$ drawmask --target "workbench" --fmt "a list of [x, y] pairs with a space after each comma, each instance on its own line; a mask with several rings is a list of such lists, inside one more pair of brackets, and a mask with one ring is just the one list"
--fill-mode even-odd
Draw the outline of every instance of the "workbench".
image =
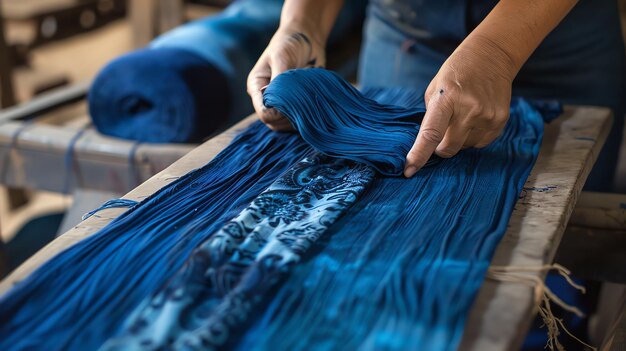
[[[491, 266], [521, 266], [536, 267], [551, 263], [586, 179], [609, 132], [612, 117], [610, 111], [604, 108], [567, 106], [563, 115], [546, 126], [544, 138], [538, 159], [528, 179], [513, 212], [508, 229], [496, 250]], [[462, 350], [515, 350], [519, 348], [536, 312], [536, 306], [533, 287], [517, 283], [508, 283], [487, 279], [481, 287], [468, 318], [461, 346]], [[206, 164], [222, 150], [240, 130], [256, 120], [257, 116], [250, 116], [233, 127], [201, 145], [124, 196], [124, 198], [141, 201], [161, 188], [192, 170]], [[10, 288], [14, 283], [23, 279], [44, 262], [62, 250], [91, 235], [126, 210], [117, 208], [104, 210], [82, 222], [52, 242], [28, 260], [0, 283], [0, 293]], [[543, 280], [545, 273], [538, 272], [533, 274]]]

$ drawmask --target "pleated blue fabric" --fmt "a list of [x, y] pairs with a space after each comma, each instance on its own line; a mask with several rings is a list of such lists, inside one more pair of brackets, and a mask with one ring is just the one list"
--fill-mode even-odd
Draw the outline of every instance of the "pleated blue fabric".
[[233, 341], [230, 335], [241, 329], [257, 302], [300, 261], [301, 257], [308, 249], [357, 199], [374, 178], [375, 170], [363, 164], [313, 153], [289, 169], [253, 201], [246, 209], [198, 247], [184, 265], [167, 284], [149, 299], [145, 300], [126, 322], [125, 333], [107, 342], [101, 350], [140, 350], [149, 349], [202, 350], [225, 347]]
[[466, 149], [453, 158], [441, 160], [437, 166], [424, 168], [411, 179], [395, 177], [378, 177], [353, 207], [318, 240], [285, 282], [269, 294], [246, 333], [239, 336], [237, 350], [455, 350], [459, 344], [470, 307], [483, 280], [496, 246], [505, 232], [512, 211], [538, 153], [543, 131], [543, 117], [524, 100], [514, 99], [511, 109], [511, 117], [502, 135], [486, 149]]
[[[289, 119], [305, 141], [315, 148], [330, 156], [344, 157], [371, 165], [383, 175], [402, 175], [405, 159], [414, 142], [418, 132], [420, 123], [426, 110], [420, 94], [415, 94], [416, 98], [409, 108], [386, 104], [382, 104], [367, 98], [354, 87], [331, 71], [317, 68], [302, 70], [291, 70], [277, 76], [264, 92], [264, 105], [269, 108], [275, 108]], [[332, 95], [326, 92], [333, 91]]]
[[126, 212], [97, 233], [60, 253], [0, 298], [0, 350], [95, 350], [120, 328], [130, 312], [146, 297], [165, 283], [181, 266], [197, 246], [238, 214], [282, 173], [312, 150], [303, 141], [293, 134], [273, 133], [258, 121], [235, 139], [231, 145], [206, 166], [184, 176]]
[[[538, 153], [543, 131], [542, 115], [523, 99], [513, 99], [510, 119], [502, 135], [488, 148], [463, 150], [459, 155], [425, 168], [411, 179], [393, 176], [401, 150], [385, 133], [387, 128], [401, 137], [416, 133], [418, 121], [402, 124], [420, 108], [420, 92], [397, 89], [363, 89], [363, 94], [347, 87], [341, 78], [323, 69], [292, 70], [284, 79], [275, 79], [266, 92], [275, 106], [279, 106], [302, 135], [274, 132], [255, 122], [210, 164], [190, 173], [134, 207], [99, 232], [52, 259], [0, 299], [0, 350], [52, 349], [95, 349], [200, 350], [215, 349], [266, 350], [403, 349], [452, 350], [458, 345], [466, 317], [496, 247], [504, 232], [516, 201]], [[362, 135], [360, 144], [348, 134]], [[379, 121], [371, 111], [380, 111]]]

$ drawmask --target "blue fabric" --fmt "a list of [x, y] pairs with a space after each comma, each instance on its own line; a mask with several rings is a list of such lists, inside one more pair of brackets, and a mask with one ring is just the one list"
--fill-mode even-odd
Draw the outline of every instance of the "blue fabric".
[[113, 334], [120, 329], [126, 316], [146, 297], [173, 275], [197, 246], [239, 213], [262, 191], [290, 166], [310, 152], [310, 148], [295, 135], [274, 133], [259, 122], [254, 124], [235, 139], [231, 145], [206, 166], [190, 173], [166, 187], [123, 214], [94, 235], [67, 249], [42, 266], [0, 299], [0, 350], [95, 350]]
[[[157, 346], [175, 345], [183, 349], [221, 348], [256, 349], [343, 349], [366, 348], [447, 350], [456, 348], [469, 309], [496, 246], [505, 231], [512, 209], [538, 153], [543, 127], [541, 115], [523, 100], [513, 99], [510, 120], [503, 134], [489, 148], [464, 150], [458, 156], [422, 170], [412, 179], [379, 175], [372, 179], [366, 166], [324, 156], [311, 169], [310, 158], [296, 164], [313, 151], [297, 134], [273, 133], [257, 121], [212, 162], [178, 180], [131, 209], [96, 234], [56, 256], [0, 299], [0, 350], [51, 349], [96, 349], [109, 339], [116, 348], [114, 336], [131, 337], [130, 343], [141, 346], [143, 331], [155, 331]], [[275, 101], [301, 101], [288, 115], [303, 134], [312, 133], [304, 119], [344, 119], [335, 125], [369, 136], [360, 145], [385, 144], [385, 123], [376, 134], [364, 123], [361, 130], [342, 106], [363, 105], [376, 110], [387, 104], [404, 104], [406, 109], [386, 106], [402, 116], [413, 110], [422, 92], [373, 89], [347, 94], [339, 77], [323, 69], [296, 70], [271, 84], [287, 85], [270, 91], [280, 94]], [[314, 109], [317, 99], [300, 100], [296, 87], [302, 85], [318, 93], [320, 101], [333, 101], [336, 113], [323, 118], [324, 111]], [[252, 232], [238, 245], [238, 232], [227, 224], [254, 221]], [[398, 150], [391, 146], [374, 149], [374, 160], [395, 160]], [[285, 219], [301, 225], [307, 216], [324, 220], [290, 228]], [[181, 300], [159, 309], [161, 295]], [[305, 198], [317, 189], [330, 190], [310, 202]], [[228, 262], [223, 272], [211, 272], [212, 263]], [[296, 176], [294, 193], [280, 194], [290, 182]], [[288, 229], [306, 229], [304, 241]], [[382, 111], [381, 118], [395, 128], [395, 120]], [[217, 291], [201, 283], [207, 278], [216, 282]], [[282, 273], [290, 272], [283, 284], [277, 285]], [[273, 187], [272, 182], [287, 170]], [[349, 151], [346, 158], [357, 158]]]
[[[166, 143], [177, 142], [198, 142], [220, 128], [230, 125], [253, 112], [251, 101], [246, 92], [246, 77], [278, 27], [283, 0], [237, 0], [218, 14], [185, 24], [155, 39], [148, 48], [118, 58], [104, 68], [93, 83], [89, 96], [90, 113], [97, 129], [104, 134], [137, 141]], [[364, 16], [366, 0], [348, 0], [340, 15], [329, 39], [330, 45], [343, 39], [355, 26], [359, 26]]]
[[105, 209], [116, 208], [131, 208], [140, 203], [134, 200], [119, 198], [121, 199], [113, 199], [109, 200], [102, 205], [98, 208], [91, 211], [87, 213], [82, 216], [82, 220], [86, 220], [100, 211]]
[[125, 333], [107, 342], [101, 350], [137, 350], [149, 349], [201, 350], [222, 347], [233, 341], [228, 337], [243, 326], [254, 306], [280, 278], [287, 274], [307, 250], [357, 199], [374, 177], [374, 170], [363, 164], [313, 153], [295, 165], [282, 175], [236, 217], [198, 247], [184, 265], [168, 283], [149, 299], [145, 300], [126, 322]]
[[[302, 70], [290, 70], [276, 77], [264, 92], [264, 105], [269, 108], [275, 108], [288, 117], [305, 141], [312, 146], [330, 156], [344, 157], [371, 165], [379, 172], [385, 175], [402, 175], [406, 156], [414, 142], [418, 132], [420, 123], [425, 111], [423, 99], [418, 98], [411, 108], [380, 104], [373, 100], [365, 98], [358, 90], [332, 72], [317, 68]], [[365, 144], [364, 140], [373, 140]], [[331, 96], [328, 91], [335, 92]]]
[[[581, 0], [554, 31], [550, 33], [522, 68], [513, 83], [513, 95], [546, 100], [556, 100], [566, 104], [607, 106], [614, 111], [614, 125], [585, 186], [586, 191], [614, 191], [613, 182], [624, 125], [624, 116], [626, 109], [626, 60], [617, 0]], [[468, 34], [480, 23], [496, 4], [496, 0], [461, 0], [423, 1], [401, 0], [392, 1], [372, 0], [366, 22], [359, 71], [359, 83], [363, 86], [406, 87], [424, 91], [443, 63]]]
[[[496, 246], [507, 228], [508, 220], [538, 153], [543, 131], [543, 117], [524, 100], [514, 99], [511, 108], [511, 117], [502, 136], [485, 149], [468, 149], [451, 159], [441, 160], [436, 166], [423, 169], [412, 179], [397, 177], [378, 177], [361, 198], [316, 244], [284, 283], [267, 298], [252, 326], [242, 337], [237, 350], [369, 349], [374, 350], [455, 350], [462, 334], [465, 319], [488, 266]], [[383, 90], [363, 89], [369, 97], [381, 103], [394, 103]], [[364, 140], [363, 144], [376, 143], [378, 139]], [[298, 118], [307, 118], [305, 113]]]
[[167, 143], [198, 142], [209, 135], [225, 122], [230, 111], [231, 96], [224, 88], [228, 83], [227, 78], [224, 74], [201, 57], [185, 50], [169, 48], [144, 49], [118, 58], [105, 67], [98, 75], [89, 92], [89, 111], [95, 127], [103, 134], [142, 142]]

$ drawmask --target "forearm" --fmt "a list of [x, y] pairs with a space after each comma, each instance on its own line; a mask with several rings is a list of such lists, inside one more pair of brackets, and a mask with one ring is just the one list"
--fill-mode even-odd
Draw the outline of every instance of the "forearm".
[[485, 51], [500, 51], [493, 54], [497, 56], [502, 56], [501, 59], [506, 61], [507, 70], [513, 79], [522, 66], [547, 35], [556, 27], [577, 2], [577, 0], [501, 0], [491, 12], [473, 32], [469, 35], [461, 46], [466, 45], [474, 46], [477, 44], [486, 47]]
[[317, 40], [320, 45], [324, 46], [341, 8], [343, 4], [343, 0], [286, 0], [282, 9], [280, 27], [296, 27], [305, 29], [308, 33], [307, 34], [314, 37], [310, 39]]

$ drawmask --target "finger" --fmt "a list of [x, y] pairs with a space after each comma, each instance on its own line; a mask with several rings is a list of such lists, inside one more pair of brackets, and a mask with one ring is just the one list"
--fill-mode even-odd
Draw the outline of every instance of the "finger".
[[275, 131], [293, 131], [294, 129], [290, 122], [286, 119], [284, 119], [272, 124], [268, 124], [269, 128]]
[[271, 73], [269, 65], [263, 60], [258, 62], [257, 64], [249, 74], [247, 84], [247, 89], [248, 93], [251, 97], [254, 109], [259, 116], [260, 117], [265, 114], [265, 107], [263, 103], [263, 94], [262, 89], [268, 85], [270, 81]]
[[285, 55], [275, 56], [271, 58], [270, 66], [271, 70], [271, 81], [278, 75], [290, 69], [296, 68], [292, 61], [287, 59]]
[[495, 130], [491, 130], [485, 133], [480, 140], [473, 145], [470, 146], [478, 148], [483, 148], [487, 146], [493, 142], [493, 141], [499, 137], [502, 131], [502, 128], [499, 128]]
[[456, 124], [452, 124], [448, 129], [441, 143], [436, 147], [435, 153], [439, 156], [443, 158], [449, 158], [457, 154], [462, 148], [471, 132], [471, 128], [458, 123]]
[[279, 111], [274, 108], [268, 108], [264, 107], [263, 109], [263, 113], [260, 117], [260, 118], [264, 123], [269, 124], [274, 124], [280, 121], [284, 121], [286, 119], [285, 118]]
[[286, 118], [279, 114], [275, 114], [277, 115], [272, 115], [274, 119], [270, 120], [261, 120], [271, 128], [275, 130], [279, 130], [290, 129], [291, 125], [290, 121]]
[[430, 98], [427, 110], [415, 142], [412, 148], [408, 153], [404, 173], [406, 177], [412, 177], [428, 160], [443, 138], [453, 113], [452, 109], [442, 89]]
[[484, 136], [486, 132], [486, 130], [477, 128], [473, 128], [470, 132], [464, 144], [462, 149], [473, 147], [479, 143], [482, 139]]

